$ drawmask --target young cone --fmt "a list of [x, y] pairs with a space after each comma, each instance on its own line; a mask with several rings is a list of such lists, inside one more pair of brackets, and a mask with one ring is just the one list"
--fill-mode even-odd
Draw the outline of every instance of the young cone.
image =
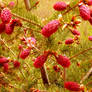
[[1, 18], [2, 22], [6, 24], [10, 22], [11, 18], [12, 14], [11, 16], [11, 12], [8, 8], [4, 8], [1, 12]]
[[20, 66], [20, 62], [18, 61], [14, 61], [13, 63], [15, 68], [19, 68]]
[[66, 40], [65, 39], [65, 44], [67, 45], [70, 44], [71, 44], [75, 41], [71, 38], [70, 38]]
[[80, 35], [80, 32], [76, 29], [73, 30], [71, 29], [72, 34], [75, 35]]
[[87, 3], [90, 7], [92, 4], [92, 0], [87, 0]]
[[80, 90], [80, 85], [78, 83], [69, 81], [70, 82], [65, 82], [64, 85], [65, 88], [71, 91], [80, 91], [81, 89]]
[[84, 5], [80, 5], [79, 7], [80, 15], [84, 20], [89, 20], [91, 16], [90, 15], [90, 10], [88, 6]]
[[3, 31], [4, 33], [5, 28], [5, 24], [3, 23], [1, 23], [0, 26], [0, 35]]
[[15, 27], [10, 25], [12, 24], [7, 24], [5, 28], [5, 33], [9, 35], [11, 35], [13, 32], [14, 28]]
[[25, 50], [21, 51], [20, 56], [20, 58], [24, 59], [28, 57], [30, 53], [30, 49], [26, 48], [28, 49], [23, 49]]
[[67, 4], [66, 3], [61, 1], [62, 2], [56, 2], [53, 6], [54, 9], [58, 11], [62, 11], [66, 9], [67, 8]]
[[5, 63], [9, 62], [9, 60], [5, 57], [0, 57], [0, 65], [4, 64]]
[[69, 64], [71, 64], [69, 58], [65, 56], [60, 55], [59, 54], [57, 58], [56, 56], [56, 59], [59, 65], [60, 64], [62, 67], [67, 68], [71, 65]]
[[90, 36], [89, 35], [88, 40], [92, 41], [92, 36]]
[[44, 54], [37, 57], [34, 62], [34, 67], [37, 68], [41, 68], [44, 64], [47, 59], [48, 55], [48, 53], [44, 53]]
[[59, 26], [60, 26], [60, 22], [58, 20], [54, 20], [48, 23], [48, 24], [44, 26], [41, 32], [42, 34], [43, 35], [48, 38], [49, 37], [58, 30]]
[[88, 20], [91, 25], [92, 25], [92, 17]]
[[4, 63], [3, 68], [4, 66], [4, 72], [7, 72], [9, 68], [9, 67], [8, 63]]

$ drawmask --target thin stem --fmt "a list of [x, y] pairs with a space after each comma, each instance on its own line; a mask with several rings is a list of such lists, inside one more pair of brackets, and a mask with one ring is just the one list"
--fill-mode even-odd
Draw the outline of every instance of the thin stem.
[[38, 1], [29, 9], [31, 10], [39, 4], [39, 1]]
[[22, 20], [32, 24], [36, 26], [37, 26], [42, 29], [42, 26], [30, 20], [20, 16], [14, 13], [12, 13], [13, 16], [18, 18]]
[[68, 10], [61, 15], [64, 15], [68, 13], [79, 5], [79, 3], [77, 4]]
[[26, 9], [26, 10], [30, 11], [30, 1], [28, 0], [24, 0], [25, 5]]
[[20, 68], [19, 70], [22, 75], [24, 79], [26, 79], [24, 75], [24, 74]]
[[72, 59], [88, 51], [92, 49], [92, 47], [89, 48], [84, 50], [80, 52], [69, 58], [70, 59]]
[[0, 37], [0, 39], [6, 47], [10, 50], [12, 54], [16, 57], [16, 55], [12, 50], [9, 46], [8, 48], [8, 46], [4, 40]]
[[[66, 69], [64, 67], [64, 77], [63, 75], [64, 82], [65, 84], [66, 78]], [[64, 87], [64, 92], [65, 92], [65, 88]]]
[[40, 33], [39, 31], [32, 29], [28, 27], [26, 27], [22, 25], [22, 27], [28, 29], [26, 30], [30, 30], [30, 32], [36, 31]]
[[89, 76], [92, 72], [92, 67], [91, 67], [85, 76], [81, 79], [80, 83], [81, 83], [89, 77]]
[[16, 0], [16, 6], [18, 6], [18, 0]]

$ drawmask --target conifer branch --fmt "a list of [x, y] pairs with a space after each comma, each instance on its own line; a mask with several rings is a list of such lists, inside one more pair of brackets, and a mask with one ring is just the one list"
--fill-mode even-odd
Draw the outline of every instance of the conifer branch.
[[79, 1], [78, 4], [77, 4], [71, 8], [71, 7], [65, 12], [61, 15], [64, 15], [68, 13], [79, 5]]
[[90, 50], [92, 50], [92, 47], [89, 48], [84, 50], [80, 52], [69, 58], [70, 59], [72, 59], [86, 52]]
[[32, 24], [36, 26], [37, 26], [42, 29], [42, 26], [30, 20], [20, 16], [14, 13], [12, 13], [13, 16], [18, 18], [22, 20]]
[[89, 77], [89, 76], [92, 72], [92, 67], [91, 67], [84, 77], [81, 79], [80, 83], [81, 83]]
[[16, 57], [16, 55], [12, 50], [6, 43], [0, 36], [1, 43], [2, 41], [4, 45], [10, 50], [12, 54]]

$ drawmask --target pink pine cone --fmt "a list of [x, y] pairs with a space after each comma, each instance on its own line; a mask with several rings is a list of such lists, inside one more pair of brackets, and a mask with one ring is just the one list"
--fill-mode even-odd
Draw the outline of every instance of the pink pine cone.
[[0, 35], [3, 31], [4, 33], [5, 28], [5, 24], [3, 23], [1, 23], [0, 26]]
[[21, 28], [22, 24], [20, 20], [16, 18], [17, 19], [12, 19], [10, 23], [12, 27], [13, 26], [20, 26]]
[[37, 68], [41, 68], [44, 64], [48, 56], [46, 53], [46, 55], [44, 54], [39, 56], [35, 59], [34, 63], [34, 67]]
[[71, 38], [70, 38], [66, 40], [65, 43], [66, 45], [71, 44], [75, 41]]
[[28, 57], [30, 53], [30, 49], [26, 48], [28, 49], [23, 49], [25, 50], [21, 51], [20, 56], [20, 58], [24, 59]]
[[15, 68], [19, 68], [20, 66], [20, 62], [18, 61], [14, 61], [13, 63]]
[[12, 34], [14, 30], [14, 26], [11, 26], [11, 24], [7, 24], [5, 28], [5, 33], [9, 35], [11, 35]]
[[59, 25], [60, 27], [60, 22], [58, 20], [54, 20], [48, 23], [48, 24], [44, 26], [41, 33], [43, 33], [41, 34], [48, 38], [49, 37], [58, 30]]
[[91, 25], [92, 25], [92, 17], [88, 20]]
[[58, 11], [62, 11], [67, 8], [67, 4], [64, 2], [56, 2], [53, 6], [54, 9]]
[[58, 57], [56, 59], [59, 65], [60, 64], [62, 67], [67, 68], [69, 67], [71, 63], [68, 57], [60, 55], [58, 55]]
[[88, 38], [91, 42], [92, 40], [92, 36], [89, 36]]
[[85, 5], [81, 5], [80, 7], [79, 5], [80, 16], [85, 20], [89, 20], [90, 18], [90, 11], [89, 7]]
[[15, 6], [15, 2], [14, 1], [10, 1], [12, 2], [9, 2], [8, 6], [10, 7], [14, 7]]
[[0, 57], [0, 63], [1, 65], [8, 62], [10, 61], [5, 57]]
[[87, 3], [90, 7], [92, 4], [92, 0], [88, 0]]
[[4, 66], [4, 72], [7, 72], [9, 68], [9, 67], [8, 63], [4, 63], [3, 68]]
[[67, 82], [65, 82], [64, 85], [65, 88], [71, 91], [80, 91], [81, 89], [80, 90], [80, 85], [78, 83], [69, 81]]
[[72, 30], [71, 30], [73, 35], [80, 35], [80, 32], [76, 29]]
[[10, 22], [11, 18], [12, 17], [11, 12], [8, 8], [4, 8], [1, 12], [1, 18], [2, 22], [6, 24]]

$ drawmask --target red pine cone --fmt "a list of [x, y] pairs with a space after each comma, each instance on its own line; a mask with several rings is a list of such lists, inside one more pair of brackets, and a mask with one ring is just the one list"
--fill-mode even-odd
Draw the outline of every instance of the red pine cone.
[[56, 65], [54, 65], [53, 68], [55, 72], [60, 72], [60, 68]]
[[87, 3], [90, 7], [92, 4], [92, 0], [87, 0]]
[[54, 20], [48, 23], [48, 24], [44, 26], [41, 33], [42, 33], [42, 35], [46, 36], [44, 37], [49, 37], [58, 30], [59, 25], [60, 27], [60, 22], [58, 20]]
[[67, 4], [64, 2], [56, 2], [53, 7], [54, 9], [58, 11], [62, 11], [67, 8]]
[[90, 15], [92, 18], [92, 7], [90, 7]]
[[80, 91], [81, 89], [80, 90], [80, 85], [78, 83], [69, 81], [70, 82], [65, 82], [64, 85], [65, 88], [71, 91]]
[[5, 24], [3, 23], [1, 23], [0, 26], [0, 35], [3, 31], [4, 33], [5, 28]]
[[8, 62], [10, 61], [5, 57], [0, 57], [0, 63], [1, 65]]
[[7, 24], [5, 28], [5, 33], [9, 35], [11, 35], [13, 32], [14, 28], [15, 27], [10, 25], [12, 24]]
[[92, 25], [92, 17], [88, 20], [91, 25]]
[[81, 5], [80, 7], [79, 5], [80, 16], [85, 20], [89, 20], [90, 18], [90, 11], [89, 7], [85, 5]]
[[37, 68], [41, 68], [44, 64], [47, 59], [48, 55], [49, 54], [44, 54], [39, 56], [35, 59], [34, 63], [34, 67]]
[[28, 49], [24, 49], [20, 54], [20, 58], [24, 59], [28, 57], [30, 53], [30, 49], [26, 48]]
[[70, 31], [74, 34], [72, 35], [80, 35], [80, 32], [76, 29]]
[[1, 12], [1, 18], [2, 22], [6, 24], [10, 22], [11, 18], [12, 14], [11, 16], [11, 12], [8, 8], [4, 8]]
[[62, 67], [67, 68], [69, 67], [71, 63], [70, 62], [69, 58], [65, 56], [59, 55], [58, 56], [56, 59], [57, 61]]
[[8, 63], [4, 63], [3, 68], [4, 66], [4, 72], [7, 72], [9, 68], [9, 67]]
[[21, 50], [23, 49], [23, 45], [19, 44], [18, 49]]
[[71, 44], [75, 41], [71, 38], [70, 38], [66, 40], [65, 43], [66, 44]]
[[88, 38], [91, 42], [92, 40], [92, 36], [89, 36]]
[[14, 61], [13, 63], [15, 68], [19, 68], [20, 66], [20, 62], [18, 61]]
[[18, 19], [12, 19], [11, 23], [10, 21], [11, 26], [22, 26], [22, 24], [20, 20]]

